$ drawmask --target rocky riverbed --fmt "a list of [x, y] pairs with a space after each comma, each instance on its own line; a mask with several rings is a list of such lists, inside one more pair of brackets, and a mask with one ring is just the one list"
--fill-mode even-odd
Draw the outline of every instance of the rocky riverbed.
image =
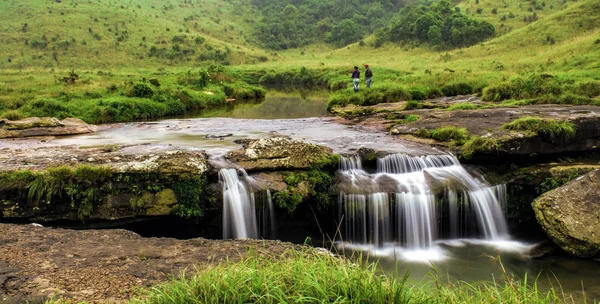
[[116, 303], [125, 302], [134, 295], [139, 288], [146, 288], [182, 274], [187, 270], [192, 271], [197, 264], [217, 264], [226, 260], [236, 261], [246, 256], [249, 250], [262, 255], [276, 256], [294, 245], [277, 241], [249, 240], [208, 240], [200, 238], [185, 240], [179, 240], [167, 238], [143, 238], [132, 232], [124, 230], [94, 230], [80, 231], [61, 229], [54, 229], [29, 225], [0, 224], [0, 303], [17, 303], [42, 300], [52, 295], [100, 303]]

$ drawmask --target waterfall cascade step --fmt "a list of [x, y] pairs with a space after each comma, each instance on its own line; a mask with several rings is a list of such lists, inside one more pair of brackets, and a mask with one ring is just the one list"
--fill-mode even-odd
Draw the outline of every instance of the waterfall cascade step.
[[340, 182], [339, 207], [339, 217], [343, 223], [342, 242], [360, 245], [370, 245], [381, 248], [390, 245], [417, 250], [430, 248], [436, 240], [463, 238], [467, 237], [489, 240], [498, 240], [508, 238], [507, 224], [502, 213], [500, 200], [505, 198], [505, 185], [491, 186], [482, 179], [471, 175], [453, 155], [410, 156], [402, 154], [395, 154], [378, 159], [376, 173], [369, 173], [363, 169], [359, 158], [355, 156], [341, 158], [338, 178]]

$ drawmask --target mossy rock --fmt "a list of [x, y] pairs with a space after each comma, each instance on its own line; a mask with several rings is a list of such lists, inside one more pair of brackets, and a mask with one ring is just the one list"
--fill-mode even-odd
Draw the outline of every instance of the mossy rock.
[[239, 140], [235, 142], [243, 145], [243, 149], [230, 152], [227, 157], [248, 171], [262, 171], [279, 170], [302, 169], [307, 169], [313, 164], [331, 155], [332, 153], [331, 149], [326, 147], [317, 145], [303, 141], [295, 140], [285, 137], [273, 137], [254, 140]]
[[81, 134], [91, 133], [96, 131], [96, 126], [90, 125], [79, 119], [72, 118], [68, 118], [62, 121], [51, 117], [44, 117], [40, 118], [36, 117], [32, 117], [21, 120], [13, 121], [5, 119], [0, 120], [0, 138], [17, 138], [37, 136], [59, 136]]
[[551, 239], [565, 251], [578, 257], [593, 258], [600, 256], [600, 170], [596, 170], [588, 174], [578, 178], [563, 186], [548, 192], [536, 199], [532, 204], [537, 220]]

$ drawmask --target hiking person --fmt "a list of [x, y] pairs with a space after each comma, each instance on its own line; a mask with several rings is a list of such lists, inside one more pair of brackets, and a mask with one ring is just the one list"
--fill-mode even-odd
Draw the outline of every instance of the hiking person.
[[352, 76], [354, 87], [354, 91], [357, 92], [359, 91], [360, 73], [357, 66], [355, 66], [353, 71]]
[[365, 75], [366, 87], [369, 88], [371, 87], [372, 78], [373, 74], [368, 64], [365, 64], [364, 67], [366, 68]]

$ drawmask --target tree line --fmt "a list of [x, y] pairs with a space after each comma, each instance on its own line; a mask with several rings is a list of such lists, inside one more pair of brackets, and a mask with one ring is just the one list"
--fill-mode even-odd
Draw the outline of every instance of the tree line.
[[475, 44], [496, 34], [494, 26], [487, 22], [477, 20], [462, 14], [458, 8], [448, 1], [426, 2], [426, 0], [306, 0], [253, 0], [253, 3], [261, 13], [262, 17], [254, 27], [255, 35], [260, 44], [268, 49], [281, 50], [300, 47], [317, 42], [325, 42], [340, 47], [360, 40], [369, 34], [376, 33], [376, 46], [388, 41], [399, 43], [414, 42], [436, 46], [453, 47], [461, 47]]

